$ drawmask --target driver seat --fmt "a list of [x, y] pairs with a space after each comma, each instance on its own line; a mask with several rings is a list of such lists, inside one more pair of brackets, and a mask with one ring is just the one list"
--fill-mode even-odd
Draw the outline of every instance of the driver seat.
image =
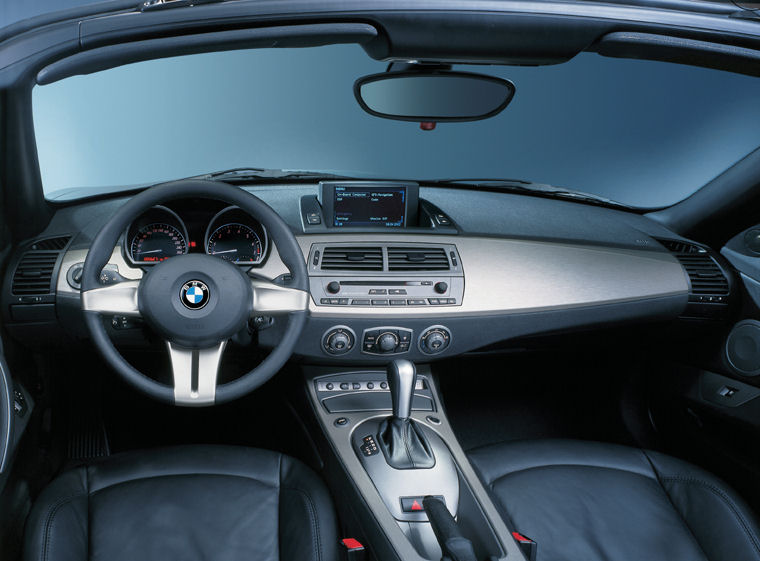
[[298, 461], [282, 454], [263, 450], [222, 446], [183, 446], [114, 456], [99, 463], [66, 471], [51, 483], [40, 495], [27, 521], [24, 557], [26, 561], [267, 561], [271, 560], [334, 561], [337, 557], [337, 527], [332, 501], [324, 485], [314, 472]]

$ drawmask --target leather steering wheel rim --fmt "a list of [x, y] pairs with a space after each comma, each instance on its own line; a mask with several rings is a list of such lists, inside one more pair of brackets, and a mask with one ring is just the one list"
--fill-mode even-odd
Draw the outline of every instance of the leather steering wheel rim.
[[[136, 195], [120, 208], [95, 237], [85, 260], [82, 278], [82, 306], [85, 320], [94, 343], [105, 360], [124, 379], [135, 388], [160, 401], [177, 405], [195, 405], [206, 406], [232, 401], [255, 390], [278, 372], [292, 355], [305, 325], [308, 312], [308, 276], [304, 258], [295, 236], [282, 218], [268, 205], [252, 194], [238, 187], [215, 181], [191, 179], [172, 182], [152, 187]], [[250, 306], [251, 316], [256, 312], [257, 290], [262, 294], [262, 301], [271, 293], [278, 304], [283, 301], [295, 303], [277, 307], [273, 314], [286, 315], [288, 322], [285, 332], [279, 343], [258, 366], [235, 380], [219, 386], [215, 386], [216, 372], [214, 372], [214, 391], [210, 402], [208, 397], [195, 401], [189, 398], [178, 399], [177, 368], [172, 354], [175, 378], [175, 388], [156, 381], [136, 369], [122, 357], [107, 334], [101, 317], [106, 314], [118, 315], [116, 305], [97, 306], [104, 296], [110, 296], [109, 304], [127, 300], [122, 296], [128, 288], [136, 301], [139, 293], [138, 285], [153, 271], [146, 273], [142, 280], [103, 287], [99, 282], [100, 273], [108, 262], [120, 236], [131, 222], [141, 214], [157, 204], [173, 200], [194, 197], [218, 200], [238, 207], [259, 221], [266, 229], [278, 252], [282, 261], [290, 271], [292, 279], [287, 288], [253, 279], [254, 293]], [[226, 340], [220, 342], [217, 359], [221, 357]], [[133, 309], [128, 305], [128, 314], [140, 309], [135, 300]], [[183, 352], [198, 353], [200, 349], [182, 348]], [[199, 368], [197, 355], [193, 357], [195, 368]], [[166, 261], [191, 257], [185, 254]], [[219, 258], [210, 257], [223, 268]], [[120, 295], [121, 300], [113, 300], [114, 293]], [[173, 341], [167, 340], [171, 353]], [[268, 315], [265, 310], [257, 315]]]

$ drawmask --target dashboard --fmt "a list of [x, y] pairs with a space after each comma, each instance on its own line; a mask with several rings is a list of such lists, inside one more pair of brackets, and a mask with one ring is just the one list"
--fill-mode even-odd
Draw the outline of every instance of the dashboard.
[[[271, 206], [293, 230], [307, 264], [310, 291], [309, 314], [296, 354], [317, 362], [351, 364], [382, 363], [395, 356], [423, 361], [475, 351], [519, 337], [631, 323], [674, 320], [683, 317], [705, 321], [725, 316], [734, 283], [728, 267], [712, 250], [680, 237], [646, 216], [612, 209], [522, 195], [383, 182], [328, 183], [254, 186], [249, 190]], [[3, 283], [3, 318], [10, 332], [28, 344], [45, 346], [60, 341], [87, 341], [75, 273], [85, 260], [92, 239], [127, 197], [85, 202], [59, 209], [46, 232], [17, 250]], [[240, 210], [211, 199], [167, 201], [140, 216], [125, 231], [100, 279], [106, 284], [124, 279], [140, 279], [157, 262], [187, 253], [205, 253], [236, 263], [252, 277], [278, 282], [289, 273], [262, 225]], [[116, 340], [139, 346], [151, 338], [137, 321], [114, 316], [109, 334]], [[281, 322], [256, 317], [258, 344], [273, 348], [283, 334]]]

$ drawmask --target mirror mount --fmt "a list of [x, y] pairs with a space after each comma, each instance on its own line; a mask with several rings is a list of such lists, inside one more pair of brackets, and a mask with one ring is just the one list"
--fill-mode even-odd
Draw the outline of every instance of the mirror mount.
[[428, 72], [442, 72], [451, 71], [452, 65], [450, 64], [412, 61], [395, 61], [390, 63], [386, 69], [386, 73], [415, 72], [425, 73]]

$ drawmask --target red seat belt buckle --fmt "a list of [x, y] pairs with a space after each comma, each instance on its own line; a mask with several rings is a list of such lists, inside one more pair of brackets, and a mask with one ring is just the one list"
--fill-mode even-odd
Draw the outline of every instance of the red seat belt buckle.
[[357, 540], [353, 538], [345, 538], [340, 541], [341, 557], [342, 561], [366, 561], [366, 551], [363, 545]]
[[537, 553], [537, 543], [529, 537], [523, 535], [517, 531], [513, 531], [512, 536], [518, 544], [522, 552], [529, 561], [536, 561]]

